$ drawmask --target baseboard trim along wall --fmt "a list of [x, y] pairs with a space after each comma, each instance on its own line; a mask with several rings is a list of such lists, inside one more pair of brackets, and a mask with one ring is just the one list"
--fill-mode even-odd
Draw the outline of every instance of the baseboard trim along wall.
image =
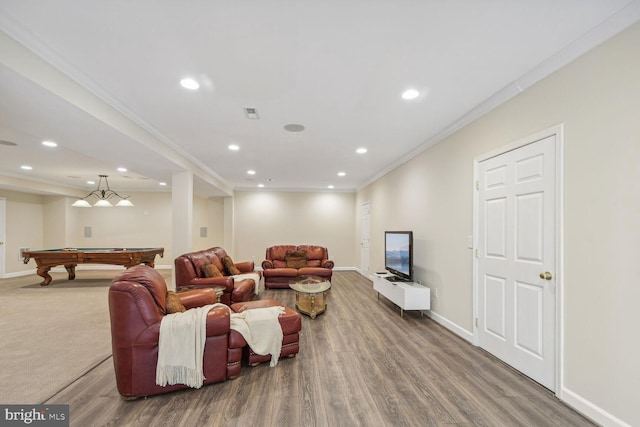
[[618, 427], [631, 427], [631, 425], [626, 423], [623, 421], [575, 393], [565, 387], [563, 387], [558, 397], [562, 401], [591, 420], [603, 426]]

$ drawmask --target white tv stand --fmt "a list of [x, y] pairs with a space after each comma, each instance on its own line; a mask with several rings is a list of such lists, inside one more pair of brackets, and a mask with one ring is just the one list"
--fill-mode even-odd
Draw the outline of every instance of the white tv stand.
[[430, 288], [414, 282], [393, 282], [386, 280], [394, 277], [390, 274], [379, 274], [374, 274], [373, 287], [378, 293], [378, 300], [381, 294], [392, 302], [400, 307], [400, 313], [402, 318], [405, 310], [421, 310], [421, 315], [423, 315], [422, 310], [430, 310]]

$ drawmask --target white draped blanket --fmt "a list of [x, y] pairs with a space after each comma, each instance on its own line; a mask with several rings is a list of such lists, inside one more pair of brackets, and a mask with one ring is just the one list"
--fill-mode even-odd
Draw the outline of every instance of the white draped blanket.
[[261, 282], [261, 278], [259, 274], [255, 273], [244, 273], [232, 276], [235, 280], [253, 279], [255, 284], [255, 292], [256, 296], [260, 295], [263, 289], [263, 286]]
[[156, 384], [162, 386], [178, 384], [184, 384], [190, 387], [197, 388], [202, 387], [204, 379], [203, 368], [203, 357], [206, 338], [206, 323], [208, 312], [218, 304], [213, 304], [191, 309], [181, 313], [167, 314], [161, 321], [159, 341], [158, 360], [156, 371]]
[[231, 313], [231, 329], [235, 330], [241, 334], [250, 347], [256, 354], [263, 355], [271, 354], [270, 366], [274, 367], [278, 362], [282, 346], [283, 333], [278, 317], [285, 312], [285, 308], [281, 306], [274, 306], [272, 307], [258, 308], [246, 310], [240, 313]]

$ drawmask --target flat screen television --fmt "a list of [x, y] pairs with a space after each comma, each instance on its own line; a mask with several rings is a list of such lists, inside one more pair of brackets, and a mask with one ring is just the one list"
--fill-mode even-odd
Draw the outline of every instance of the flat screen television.
[[385, 270], [392, 274], [401, 280], [408, 281], [413, 281], [413, 236], [412, 231], [385, 231]]

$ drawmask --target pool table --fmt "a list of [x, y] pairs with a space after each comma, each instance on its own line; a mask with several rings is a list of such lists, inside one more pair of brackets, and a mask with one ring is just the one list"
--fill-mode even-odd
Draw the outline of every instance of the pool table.
[[67, 271], [69, 280], [75, 279], [75, 267], [79, 264], [100, 264], [121, 265], [127, 268], [143, 263], [153, 267], [156, 254], [163, 258], [164, 248], [63, 248], [59, 249], [52, 249], [23, 252], [23, 260], [26, 265], [32, 257], [37, 265], [37, 274], [45, 279], [40, 286], [47, 286], [52, 281], [52, 277], [48, 273], [51, 268], [59, 265], [63, 265]]

